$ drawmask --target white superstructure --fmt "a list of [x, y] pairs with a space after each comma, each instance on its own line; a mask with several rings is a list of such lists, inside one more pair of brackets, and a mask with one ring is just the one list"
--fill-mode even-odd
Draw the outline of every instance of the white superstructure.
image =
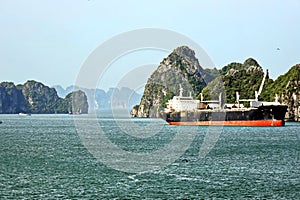
[[183, 94], [183, 90], [184, 89], [180, 88], [180, 95], [178, 96], [174, 96], [172, 99], [168, 100], [167, 105], [166, 111], [170, 111], [169, 112], [173, 110], [178, 111], [192, 111], [197, 109], [200, 101], [198, 100], [194, 100], [191, 95], [187, 97], [185, 97], [181, 94]]

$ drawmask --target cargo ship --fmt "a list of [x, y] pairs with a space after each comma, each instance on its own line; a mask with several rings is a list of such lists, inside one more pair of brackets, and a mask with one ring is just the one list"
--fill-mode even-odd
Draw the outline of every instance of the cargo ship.
[[[285, 114], [287, 111], [287, 106], [278, 102], [278, 96], [276, 95], [274, 102], [264, 102], [258, 100], [259, 93], [255, 91], [255, 99], [239, 99], [239, 93], [236, 92], [236, 104], [230, 104], [222, 103], [222, 95], [220, 94], [218, 100], [204, 101], [201, 94], [201, 100], [196, 100], [191, 97], [193, 96], [183, 96], [183, 90], [180, 86], [180, 96], [175, 96], [167, 102], [167, 108], [161, 113], [161, 117], [168, 123], [171, 125], [184, 125], [191, 126], [189, 125], [202, 126], [285, 126]], [[249, 107], [244, 107], [243, 102], [248, 102]]]

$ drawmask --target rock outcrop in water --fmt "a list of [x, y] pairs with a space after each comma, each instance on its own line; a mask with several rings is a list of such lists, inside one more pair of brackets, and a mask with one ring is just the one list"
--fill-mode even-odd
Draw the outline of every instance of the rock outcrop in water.
[[162, 61], [154, 73], [150, 77], [148, 80], [139, 106], [135, 106], [131, 113], [132, 116], [139, 117], [158, 117], [159, 112], [163, 109], [167, 100], [171, 98], [178, 93], [180, 86], [184, 89], [185, 93], [184, 95], [189, 95], [190, 91], [192, 96], [196, 97], [199, 93], [207, 84], [216, 77], [210, 72], [204, 70], [200, 65], [198, 60], [195, 56], [195, 52], [186, 46], [182, 46], [177, 48], [166, 58]]
[[63, 99], [59, 98], [57, 94], [55, 89], [51, 88], [48, 87], [39, 82], [33, 81], [27, 81], [24, 85], [20, 85], [19, 88], [21, 91], [23, 95], [28, 106], [28, 111], [26, 112], [35, 113], [56, 113], [65, 112], [64, 108], [60, 108], [59, 105], [63, 103]]
[[83, 91], [79, 90], [78, 91], [70, 92], [72, 93], [68, 94], [64, 100], [67, 103], [68, 107], [68, 113], [75, 114], [88, 113], [88, 108], [87, 97]]
[[76, 113], [87, 113], [88, 104], [86, 99], [86, 95], [81, 91], [76, 91], [69, 94], [67, 98], [62, 98], [58, 97], [56, 90], [45, 85], [39, 82], [33, 81], [27, 81], [25, 84], [16, 86], [13, 82], [4, 82], [0, 83], [0, 114], [13, 114], [22, 112], [23, 113], [43, 114], [62, 113], [73, 113], [73, 109], [70, 109], [70, 105], [73, 105], [76, 109]]

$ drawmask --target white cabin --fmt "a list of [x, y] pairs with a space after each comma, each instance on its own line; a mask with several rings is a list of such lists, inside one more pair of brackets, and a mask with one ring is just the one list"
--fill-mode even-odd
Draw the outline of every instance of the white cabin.
[[169, 100], [168, 99], [167, 105], [167, 109], [171, 111], [171, 110], [180, 111], [192, 111], [197, 109], [198, 108], [199, 100], [195, 100], [191, 97], [174, 96], [173, 99]]
[[175, 96], [166, 103], [167, 106], [166, 111], [170, 112], [171, 111], [173, 110], [178, 111], [192, 111], [197, 109], [200, 101], [198, 100], [194, 100], [192, 96], [191, 95], [186, 97], [183, 96], [183, 90], [184, 89], [180, 88], [180, 94], [179, 96]]

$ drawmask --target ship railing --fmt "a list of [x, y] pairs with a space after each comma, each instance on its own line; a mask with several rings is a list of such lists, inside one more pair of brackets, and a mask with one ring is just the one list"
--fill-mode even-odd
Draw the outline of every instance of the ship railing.
[[217, 100], [209, 100], [205, 101], [200, 101], [200, 103], [219, 103], [219, 101]]
[[240, 99], [239, 102], [251, 102], [258, 101], [256, 99]]

